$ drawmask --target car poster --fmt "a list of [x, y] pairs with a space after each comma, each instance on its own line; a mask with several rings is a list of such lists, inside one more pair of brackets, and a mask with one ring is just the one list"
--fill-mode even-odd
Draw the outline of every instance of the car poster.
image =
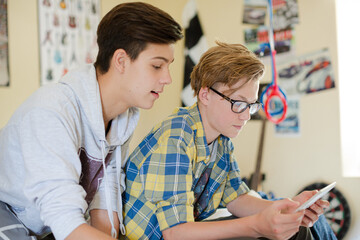
[[9, 86], [10, 84], [9, 74], [8, 49], [8, 36], [7, 15], [7, 0], [0, 0], [0, 86]]
[[331, 62], [330, 54], [328, 49], [323, 49], [312, 53], [297, 57], [282, 64], [277, 66], [278, 72], [278, 82], [281, 87], [286, 93], [288, 95], [300, 95], [312, 93], [325, 90], [330, 89], [335, 87], [334, 74]]
[[264, 25], [265, 23], [265, 18], [267, 15], [267, 0], [244, 0], [244, 4], [243, 21], [244, 24], [249, 24]]
[[278, 124], [275, 125], [275, 135], [278, 136], [295, 137], [299, 137], [300, 135], [300, 120], [299, 122], [300, 116], [299, 117], [300, 110], [299, 112], [300, 105], [299, 96], [287, 96], [287, 106], [288, 104], [287, 110], [286, 117], [283, 121]]
[[[269, 46], [263, 47], [263, 45], [269, 43], [268, 32], [268, 26], [260, 26], [256, 28], [248, 28], [244, 30], [245, 42], [248, 49], [254, 52], [257, 56], [261, 57], [265, 61], [269, 61], [270, 51]], [[286, 59], [295, 54], [295, 38], [293, 29], [282, 29], [284, 30], [274, 31], [274, 41], [276, 54], [276, 58], [280, 61], [285, 58]]]
[[[286, 137], [300, 137], [300, 118], [299, 114], [300, 104], [300, 100], [299, 102], [300, 97], [298, 94], [293, 96], [286, 96], [287, 105], [287, 109], [286, 118], [280, 123], [274, 125], [275, 136]], [[266, 118], [265, 112], [263, 108], [258, 112], [251, 116], [251, 120], [258, 120]], [[263, 93], [266, 89], [269, 83], [260, 83], [258, 94], [258, 101], [261, 102], [261, 97]], [[276, 107], [279, 102], [279, 98], [275, 97], [270, 100], [271, 105]], [[278, 114], [282, 116], [282, 112], [277, 113], [273, 116], [276, 120], [278, 118]], [[278, 106], [282, 109], [282, 102]], [[261, 103], [265, 104], [266, 100]]]
[[41, 85], [57, 81], [72, 68], [76, 67], [82, 64], [94, 62], [98, 50], [96, 38], [96, 32], [98, 24], [100, 20], [100, 0], [38, 0], [39, 12], [39, 39], [40, 53]]

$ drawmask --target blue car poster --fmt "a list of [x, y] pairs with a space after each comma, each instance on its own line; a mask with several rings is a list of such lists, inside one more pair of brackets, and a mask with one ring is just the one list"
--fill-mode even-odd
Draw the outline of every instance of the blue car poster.
[[299, 137], [300, 135], [300, 105], [299, 96], [287, 96], [287, 106], [288, 106], [287, 110], [286, 117], [283, 121], [278, 124], [275, 125], [275, 132], [276, 136], [287, 137]]

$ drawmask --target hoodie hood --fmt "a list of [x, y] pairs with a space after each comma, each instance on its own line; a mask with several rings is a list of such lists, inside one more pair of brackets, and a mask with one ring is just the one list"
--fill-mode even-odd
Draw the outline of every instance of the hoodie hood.
[[102, 112], [102, 108], [99, 87], [96, 77], [96, 73], [94, 65], [86, 65], [79, 70], [81, 71], [68, 72], [60, 81], [60, 83], [67, 85], [70, 87], [77, 97], [77, 101], [78, 100], [93, 131], [100, 140], [105, 140], [105, 129]]
[[[103, 117], [99, 85], [96, 78], [96, 72], [95, 68], [91, 63], [82, 67], [80, 71], [72, 72], [71, 71], [62, 78], [60, 82], [61, 83], [69, 86], [75, 94], [93, 131], [99, 140], [106, 141], [105, 133], [105, 129]], [[139, 110], [133, 106], [126, 112], [121, 114], [112, 121], [112, 126], [121, 124], [123, 127], [120, 127], [116, 126], [118, 130], [117, 134], [113, 132], [109, 139], [112, 145], [122, 145], [125, 141], [131, 137], [136, 127], [139, 117]], [[88, 79], [85, 82], [84, 79]], [[126, 127], [123, 125], [126, 124]]]

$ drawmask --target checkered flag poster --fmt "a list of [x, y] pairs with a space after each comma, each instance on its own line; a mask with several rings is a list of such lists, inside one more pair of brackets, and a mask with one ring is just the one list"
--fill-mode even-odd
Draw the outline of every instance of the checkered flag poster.
[[182, 102], [183, 106], [191, 106], [196, 102], [196, 98], [191, 87], [190, 82], [190, 75], [193, 68], [198, 62], [201, 56], [207, 49], [207, 44], [206, 39], [203, 33], [199, 19], [198, 14], [197, 8], [195, 0], [189, 0], [184, 9], [182, 19], [183, 17], [183, 24], [185, 31], [185, 46], [184, 53], [185, 57], [184, 76], [184, 85], [181, 95]]

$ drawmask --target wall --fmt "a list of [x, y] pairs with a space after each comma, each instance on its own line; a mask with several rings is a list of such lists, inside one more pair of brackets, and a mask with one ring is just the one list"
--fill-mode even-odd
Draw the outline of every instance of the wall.
[[[328, 182], [337, 181], [337, 187], [345, 196], [351, 207], [352, 221], [351, 228], [345, 239], [360, 239], [360, 208], [358, 204], [360, 197], [360, 190], [354, 190], [354, 186], [359, 186], [360, 178], [342, 178], [341, 171], [338, 88], [304, 96], [300, 99], [301, 116], [301, 138], [281, 138], [274, 135], [273, 123], [268, 122], [266, 127], [262, 169], [267, 176], [262, 188], [265, 192], [272, 191], [278, 197], [290, 197], [296, 194], [304, 187], [315, 182]], [[335, 18], [335, 0], [320, 0], [314, 1], [302, 0], [298, 1], [300, 23], [295, 27], [296, 41], [296, 54], [300, 55], [313, 52], [325, 47], [329, 48], [335, 73], [337, 86], [338, 86], [336, 33]], [[242, 1], [230, 0], [220, 2], [216, 1], [198, 0], [200, 19], [203, 23], [204, 31], [210, 46], [217, 39], [233, 42], [243, 42], [243, 29], [241, 23]], [[260, 122], [253, 121], [248, 124], [240, 135], [234, 141], [235, 151], [240, 167], [244, 176], [248, 176], [254, 171], [260, 135]], [[263, 82], [270, 81], [270, 67], [269, 65]]]
[[[263, 191], [273, 191], [277, 197], [291, 197], [304, 187], [318, 181], [338, 181], [337, 188], [344, 194], [350, 205], [352, 212], [352, 226], [345, 240], [360, 239], [360, 205], [360, 191], [356, 190], [360, 184], [360, 178], [342, 178], [341, 173], [338, 88], [324, 92], [303, 96], [301, 100], [301, 138], [279, 138], [274, 135], [272, 123], [268, 122], [265, 137], [262, 171], [266, 173], [267, 178], [263, 185]], [[8, 0], [9, 44], [11, 84], [10, 88], [0, 88], [0, 127], [6, 124], [14, 110], [35, 90], [39, 87], [39, 52], [38, 43], [37, 0]], [[298, 0], [300, 15], [300, 22], [296, 27], [296, 45], [297, 55], [309, 53], [325, 47], [329, 47], [332, 57], [332, 61], [337, 77], [337, 59], [335, 13], [335, 0]], [[200, 18], [209, 46], [213, 46], [216, 39], [229, 42], [243, 42], [243, 29], [241, 23], [242, 5], [243, 1], [235, 0], [197, 0]], [[132, 149], [150, 129], [154, 123], [159, 121], [170, 113], [176, 107], [180, 105], [180, 90], [182, 86], [183, 68], [183, 41], [179, 41], [175, 49], [175, 61], [171, 67], [173, 82], [166, 90], [151, 110], [141, 111], [141, 118], [132, 143]], [[249, 176], [255, 167], [260, 131], [260, 122], [250, 121], [241, 134], [234, 141], [235, 153], [244, 176]], [[177, 21], [181, 22], [182, 10], [187, 0], [170, 1], [166, 0], [146, 0], [170, 13]], [[125, 1], [113, 0], [102, 0], [102, 11], [103, 15], [117, 4]], [[264, 78], [264, 82], [270, 81], [269, 70], [267, 66], [267, 73]]]
[[[273, 124], [268, 121], [265, 136], [262, 170], [267, 175], [263, 187], [264, 192], [273, 191], [277, 197], [290, 197], [296, 194], [304, 187], [315, 182], [328, 182], [337, 181], [337, 187], [345, 196], [351, 207], [352, 221], [350, 230], [345, 239], [360, 239], [360, 208], [358, 204], [360, 197], [360, 191], [356, 190], [360, 183], [360, 178], [342, 178], [341, 169], [338, 88], [312, 94], [301, 97], [301, 138], [281, 138], [274, 135]], [[295, 27], [296, 41], [296, 54], [300, 55], [321, 49], [325, 47], [329, 48], [335, 73], [337, 86], [338, 86], [336, 33], [335, 18], [335, 0], [320, 0], [314, 1], [302, 0], [298, 1], [300, 23]], [[217, 39], [232, 42], [243, 42], [243, 30], [241, 23], [242, 1], [230, 0], [220, 2], [216, 1], [198, 0], [200, 19], [203, 24], [204, 31], [210, 46]], [[240, 167], [244, 176], [248, 176], [254, 171], [260, 135], [260, 122], [253, 121], [248, 124], [240, 135], [234, 141], [235, 151]], [[270, 66], [268, 66], [267, 73], [264, 78], [264, 82], [270, 81]]]
[[4, 125], [18, 105], [19, 105], [35, 90], [39, 87], [40, 76], [39, 67], [38, 33], [37, 23], [37, 6], [36, 1], [22, 1], [17, 0], [13, 1], [8, 1], [8, 27], [9, 49], [10, 88], [0, 87], [0, 127]]

